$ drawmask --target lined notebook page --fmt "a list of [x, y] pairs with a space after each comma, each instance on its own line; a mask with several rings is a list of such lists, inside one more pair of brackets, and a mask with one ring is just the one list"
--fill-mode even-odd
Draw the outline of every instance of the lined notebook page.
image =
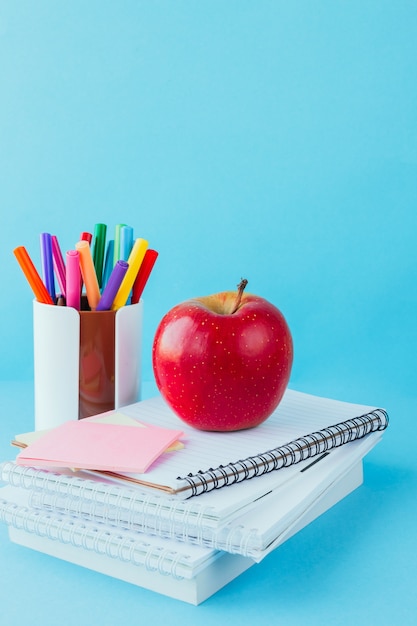
[[[374, 407], [343, 402], [319, 397], [288, 389], [276, 411], [261, 425], [253, 429], [228, 433], [218, 433], [199, 431], [188, 426], [179, 419], [159, 396], [118, 410], [142, 421], [170, 428], [181, 428], [185, 434], [185, 449], [164, 455], [144, 474], [127, 475], [148, 482], [175, 488], [178, 477], [185, 477], [189, 472], [193, 474], [259, 454], [303, 436], [337, 423], [373, 411]], [[247, 501], [278, 487], [302, 469], [302, 463], [250, 480], [234, 485], [232, 489], [221, 489], [203, 495], [207, 503], [215, 507], [225, 505], [232, 495], [237, 498], [245, 497]]]

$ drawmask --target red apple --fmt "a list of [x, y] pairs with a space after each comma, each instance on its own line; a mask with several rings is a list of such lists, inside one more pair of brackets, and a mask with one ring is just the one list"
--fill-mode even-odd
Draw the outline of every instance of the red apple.
[[238, 292], [229, 291], [189, 300], [175, 306], [162, 319], [155, 334], [152, 356], [155, 379], [162, 396], [178, 416], [185, 422], [198, 429], [213, 431], [231, 431], [255, 427], [268, 418], [280, 402], [289, 381], [293, 357], [293, 345], [290, 330], [281, 312], [272, 304], [263, 298], [244, 292], [248, 280], [242, 280], [238, 287]]

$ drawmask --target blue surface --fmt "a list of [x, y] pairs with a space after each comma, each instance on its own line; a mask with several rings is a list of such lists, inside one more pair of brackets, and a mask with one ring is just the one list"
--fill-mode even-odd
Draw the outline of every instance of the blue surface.
[[143, 623], [157, 617], [178, 624], [258, 623], [261, 618], [287, 624], [414, 624], [416, 620], [416, 472], [417, 270], [416, 247], [417, 165], [415, 51], [417, 16], [415, 2], [326, 2], [236, 1], [203, 3], [158, 1], [18, 2], [0, 4], [0, 183], [2, 296], [0, 335], [1, 458], [10, 457], [9, 436], [32, 427], [32, 297], [11, 250], [22, 243], [39, 263], [39, 232], [56, 233], [64, 250], [72, 248], [81, 231], [92, 229], [97, 222], [130, 224], [161, 253], [145, 293], [143, 379], [152, 382], [150, 351], [155, 327], [168, 308], [189, 297], [234, 288], [243, 275], [250, 280], [248, 289], [271, 300], [284, 312], [294, 336], [295, 356], [291, 385], [300, 390], [388, 408], [392, 422], [381, 444], [366, 458], [364, 486], [200, 607], [190, 607], [9, 544], [4, 527], [0, 527], [0, 606], [8, 624], [81, 624], [87, 615], [89, 624]]

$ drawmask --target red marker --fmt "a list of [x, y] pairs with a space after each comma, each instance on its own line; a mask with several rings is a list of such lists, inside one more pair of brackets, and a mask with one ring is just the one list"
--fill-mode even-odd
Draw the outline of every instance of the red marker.
[[82, 232], [80, 236], [80, 241], [88, 241], [88, 242], [91, 246], [92, 238], [92, 233], [86, 232]]
[[134, 283], [132, 293], [131, 304], [135, 304], [138, 303], [145, 287], [151, 272], [158, 256], [158, 252], [152, 249], [148, 249], [146, 252], [138, 273]]

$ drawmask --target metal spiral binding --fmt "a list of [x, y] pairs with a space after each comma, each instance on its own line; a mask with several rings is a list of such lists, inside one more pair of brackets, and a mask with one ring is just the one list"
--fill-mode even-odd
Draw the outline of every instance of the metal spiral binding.
[[119, 559], [137, 566], [144, 566], [146, 569], [179, 579], [184, 579], [184, 571], [190, 558], [186, 553], [152, 545], [146, 541], [124, 535], [116, 531], [112, 532], [105, 528], [101, 528], [99, 524], [92, 524], [86, 521], [80, 521], [75, 518], [55, 517], [48, 513], [35, 510], [1, 499], [0, 504], [0, 521], [17, 529], [33, 534], [100, 554], [115, 559]]
[[342, 422], [299, 438], [289, 443], [251, 457], [224, 465], [216, 469], [211, 468], [185, 477], [179, 477], [178, 481], [183, 481], [185, 485], [184, 489], [190, 490], [190, 495], [195, 496], [222, 487], [253, 478], [260, 475], [298, 463], [304, 460], [363, 437], [372, 432], [383, 430], [388, 426], [388, 415], [384, 409], [376, 409], [371, 412]]

